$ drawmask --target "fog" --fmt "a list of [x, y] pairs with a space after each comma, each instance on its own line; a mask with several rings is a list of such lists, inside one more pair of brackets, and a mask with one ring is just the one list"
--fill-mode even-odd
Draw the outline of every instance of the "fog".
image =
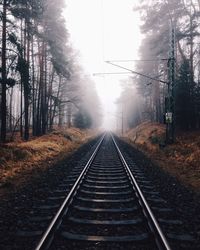
[[[199, 20], [200, 0], [184, 1], [178, 0], [168, 1], [146, 0], [142, 1], [122, 0], [49, 0], [39, 1], [30, 1], [30, 6], [24, 1], [9, 1], [9, 7], [4, 0], [1, 4], [4, 17], [2, 21], [1, 54], [2, 67], [1, 92], [0, 100], [1, 106], [0, 115], [1, 141], [6, 142], [7, 132], [11, 133], [11, 141], [15, 132], [20, 131], [20, 137], [29, 140], [29, 134], [36, 136], [43, 135], [57, 127], [61, 128], [74, 126], [81, 129], [103, 127], [108, 129], [119, 128], [118, 124], [121, 119], [121, 130], [128, 130], [146, 121], [161, 123], [166, 123], [169, 131], [167, 140], [173, 142], [175, 127], [186, 130], [200, 128], [200, 75], [199, 46], [200, 42], [199, 33]], [[31, 15], [26, 15], [29, 10]]]
[[[141, 36], [139, 28], [139, 14], [133, 11], [134, 4], [139, 1], [125, 0], [83, 0], [66, 0], [66, 12], [65, 10], [66, 23], [70, 36], [70, 40], [74, 49], [78, 51], [78, 58], [82, 66], [90, 77], [91, 76], [96, 85], [96, 88], [101, 102], [103, 118], [103, 122], [102, 127], [108, 129], [115, 129], [117, 125], [117, 118], [120, 114], [117, 108], [116, 102], [122, 91], [123, 86], [122, 82], [128, 80], [130, 76], [130, 72], [108, 64], [105, 61], [138, 59], [138, 50], [141, 40]], [[131, 62], [118, 62], [116, 63], [130, 69], [134, 69], [135, 65], [133, 61]]]

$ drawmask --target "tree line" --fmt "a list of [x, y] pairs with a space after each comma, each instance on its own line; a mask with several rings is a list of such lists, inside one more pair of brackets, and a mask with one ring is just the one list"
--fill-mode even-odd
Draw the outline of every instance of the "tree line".
[[[86, 128], [96, 126], [100, 119], [95, 120], [94, 110], [91, 110], [88, 100], [93, 100], [93, 105], [96, 105], [96, 110], [99, 110], [99, 102], [95, 90], [94, 85], [77, 63], [76, 52], [70, 44], [66, 21], [63, 15], [63, 11], [65, 6], [64, 0], [0, 0], [1, 27], [1, 65], [0, 102], [1, 106], [0, 113], [1, 142], [5, 142], [8, 136], [13, 139], [16, 131], [20, 132], [20, 136], [26, 140], [29, 139], [30, 133], [35, 136], [39, 136], [44, 134], [51, 130], [56, 126], [63, 126], [65, 123], [69, 128], [73, 121], [76, 126]], [[83, 88], [88, 90], [83, 95]], [[90, 96], [85, 99], [85, 95]]]
[[170, 34], [172, 25], [175, 29], [176, 42], [175, 46], [176, 58], [176, 72], [174, 90], [174, 107], [176, 128], [185, 130], [200, 129], [200, 61], [199, 57], [200, 51], [200, 0], [171, 0], [161, 1], [151, 0], [153, 1], [142, 0], [139, 4], [134, 6], [134, 11], [140, 12], [141, 22], [141, 31], [143, 35], [143, 39], [140, 48], [140, 60], [136, 65], [137, 71], [151, 77], [164, 80], [161, 82], [148, 79], [141, 76], [132, 76], [124, 86], [124, 91], [120, 97], [126, 99], [127, 94], [131, 90], [137, 89], [137, 98], [132, 98], [131, 104], [126, 104], [135, 108], [137, 112], [128, 113], [129, 119], [127, 127], [131, 127], [135, 126], [143, 121], [148, 120], [163, 123], [165, 119], [166, 107], [166, 99], [168, 88], [169, 73], [170, 47]]

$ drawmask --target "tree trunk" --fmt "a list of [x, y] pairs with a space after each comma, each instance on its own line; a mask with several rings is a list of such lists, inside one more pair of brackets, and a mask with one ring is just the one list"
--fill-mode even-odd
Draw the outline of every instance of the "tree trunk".
[[191, 128], [195, 128], [195, 107], [194, 100], [195, 96], [194, 91], [195, 86], [194, 81], [194, 48], [194, 43], [193, 26], [193, 17], [191, 12], [190, 14], [190, 100], [191, 98], [190, 106], [191, 110], [190, 115], [190, 126]]
[[13, 88], [11, 88], [10, 98], [9, 113], [9, 127], [10, 133], [12, 131], [13, 127], [13, 117], [12, 112], [13, 114], [12, 110], [13, 100]]
[[46, 134], [47, 122], [48, 107], [47, 100], [47, 51], [46, 44], [47, 43], [43, 42], [42, 49], [42, 58], [43, 56], [42, 65], [43, 63], [42, 67], [43, 73], [42, 72], [43, 77], [42, 81], [43, 97], [41, 101], [42, 101], [42, 111], [41, 109], [42, 115], [42, 134]]
[[47, 103], [49, 107], [48, 115], [49, 119], [49, 123], [48, 123], [49, 125], [48, 130], [51, 130], [52, 128], [51, 119], [52, 121], [52, 112], [53, 102], [52, 98], [53, 90], [53, 83], [54, 79], [55, 71], [56, 70], [52, 69], [52, 73], [50, 77], [48, 78], [52, 80], [50, 81], [49, 85], [48, 94], [48, 98]]
[[35, 93], [35, 70], [34, 53], [34, 37], [32, 34], [31, 48], [31, 52], [32, 68], [32, 101], [33, 99], [32, 104], [32, 135], [36, 135], [35, 116], [35, 106], [36, 108], [35, 98], [36, 94]]
[[25, 54], [26, 67], [24, 79], [24, 102], [25, 120], [24, 118], [25, 124], [24, 135], [24, 139], [27, 140], [29, 139], [29, 67], [30, 59], [29, 61], [30, 55], [30, 38], [29, 29], [29, 25], [27, 22], [26, 27], [26, 31], [25, 40], [27, 40], [25, 44], [27, 45], [27, 49], [25, 46], [25, 51], [24, 56]]
[[54, 101], [54, 106], [52, 115], [50, 123], [50, 126], [52, 129], [53, 125], [56, 112], [56, 108], [58, 104], [59, 101], [58, 101], [60, 94], [62, 79], [61, 75], [60, 77], [59, 75], [59, 82], [57, 94], [56, 99], [56, 101]]
[[70, 102], [69, 102], [67, 106], [67, 127], [70, 128], [71, 127], [71, 123], [72, 111], [72, 106]]
[[[20, 136], [23, 137], [23, 83], [22, 78], [21, 76], [20, 88], [21, 88], [20, 103]], [[21, 27], [20, 33], [21, 31], [21, 46], [23, 43], [23, 21], [21, 18], [21, 25], [20, 29]]]
[[6, 83], [7, 79], [6, 66], [6, 37], [7, 23], [6, 18], [7, 20], [7, 0], [4, 0], [3, 3], [2, 23], [2, 58], [1, 56], [2, 62], [2, 87], [1, 110], [1, 141], [4, 142], [6, 141], [6, 108], [7, 110], [6, 103]]
[[37, 116], [36, 123], [36, 136], [41, 135], [41, 117], [42, 101], [41, 103], [42, 97], [42, 84], [43, 72], [42, 68], [41, 68], [43, 64], [42, 59], [42, 53], [40, 43], [38, 39], [38, 53], [39, 69], [37, 89], [37, 113], [36, 118]]
[[42, 45], [41, 51], [42, 55], [41, 53], [40, 70], [40, 79], [41, 95], [41, 125], [42, 127], [41, 126], [42, 131], [41, 129], [42, 134], [45, 134], [45, 77], [44, 73], [46, 72], [44, 72], [45, 64], [44, 66], [45, 62], [45, 43], [43, 40]]

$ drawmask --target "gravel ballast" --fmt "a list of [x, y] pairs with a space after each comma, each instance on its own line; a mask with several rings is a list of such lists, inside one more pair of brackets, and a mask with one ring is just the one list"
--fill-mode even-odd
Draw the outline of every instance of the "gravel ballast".
[[[139, 167], [145, 172], [148, 177], [155, 185], [157, 190], [166, 201], [173, 210], [174, 215], [183, 222], [183, 228], [186, 234], [192, 235], [194, 237], [195, 241], [188, 250], [193, 249], [200, 249], [200, 194], [191, 190], [178, 181], [177, 179], [166, 172], [158, 166], [154, 164], [151, 160], [140, 151], [129, 144], [123, 140], [118, 139], [118, 142], [125, 151], [128, 157], [134, 160]], [[178, 249], [182, 249], [181, 247]]]
[[[30, 218], [30, 214], [34, 214], [37, 213], [36, 208], [41, 204], [45, 205], [46, 201], [57, 187], [70, 173], [75, 166], [83, 164], [86, 162], [89, 157], [89, 153], [96, 143], [98, 139], [97, 138], [82, 146], [72, 156], [68, 157], [45, 171], [41, 171], [41, 173], [32, 176], [31, 182], [22, 187], [14, 192], [2, 197], [0, 201], [0, 249], [5, 250], [14, 250], [18, 249], [23, 250], [33, 250], [38, 240], [39, 235], [22, 237], [20, 236], [19, 232], [26, 228], [26, 222]], [[191, 235], [195, 238], [195, 247], [194, 243], [189, 250], [200, 249], [200, 198], [199, 194], [195, 193], [184, 186], [173, 177], [157, 166], [153, 164], [149, 158], [145, 157], [143, 153], [135, 149], [127, 143], [119, 139], [118, 141], [120, 145], [126, 153], [128, 157], [134, 160], [139, 167], [143, 170], [150, 180], [155, 184], [158, 191], [161, 195], [168, 203], [173, 210], [176, 217], [184, 222], [184, 231]], [[46, 228], [45, 220], [44, 222], [44, 228]]]

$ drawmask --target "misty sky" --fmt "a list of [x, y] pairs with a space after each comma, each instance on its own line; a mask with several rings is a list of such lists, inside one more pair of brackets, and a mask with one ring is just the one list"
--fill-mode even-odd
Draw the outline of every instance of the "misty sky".
[[[93, 73], [114, 72], [124, 72], [124, 70], [111, 66], [105, 63], [106, 60], [129, 60], [138, 58], [138, 50], [141, 39], [141, 36], [139, 30], [139, 15], [133, 11], [133, 6], [138, 1], [134, 0], [82, 0], [65, 0], [67, 6], [65, 14], [68, 29], [70, 34], [70, 38], [74, 48], [79, 51], [80, 63], [88, 74], [92, 77], [96, 84], [97, 91], [101, 101], [104, 115], [103, 127], [108, 129], [114, 127], [116, 123], [116, 118], [115, 116], [116, 110], [115, 100], [120, 95], [121, 87], [120, 83], [122, 79], [126, 79], [131, 74], [117, 75], [109, 75], [93, 76]], [[126, 67], [134, 69], [134, 62], [128, 63], [118, 63]]]

